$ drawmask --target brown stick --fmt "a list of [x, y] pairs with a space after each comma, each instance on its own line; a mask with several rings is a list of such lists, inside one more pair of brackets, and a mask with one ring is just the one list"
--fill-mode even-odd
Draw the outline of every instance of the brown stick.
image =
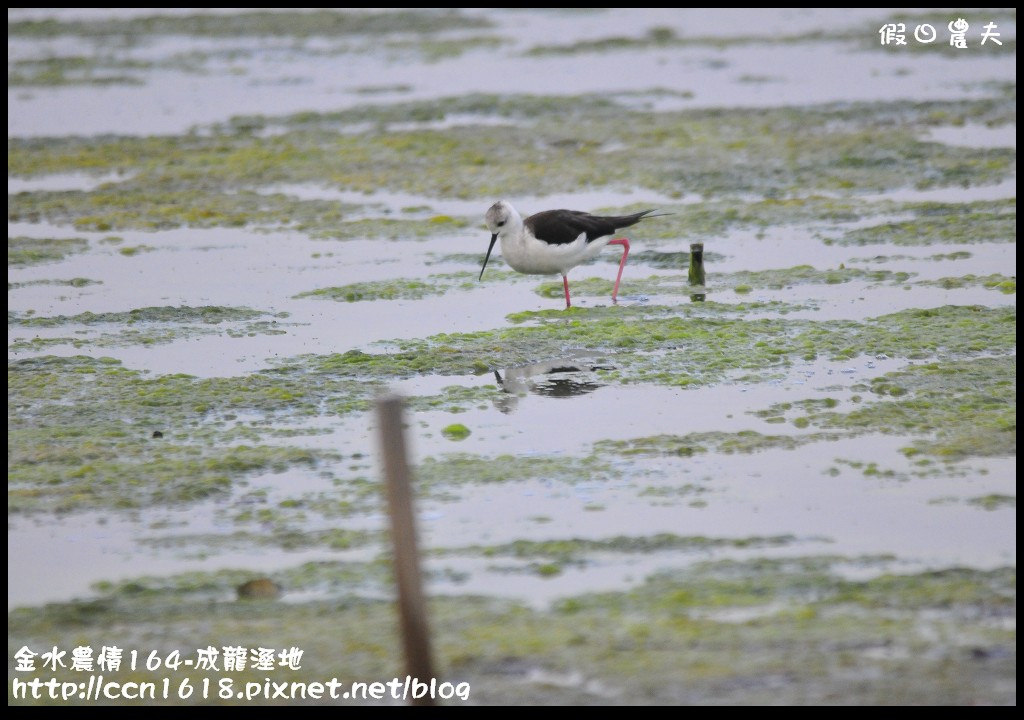
[[[403, 399], [396, 395], [389, 395], [377, 400], [381, 448], [387, 487], [387, 495], [394, 552], [394, 569], [398, 593], [399, 610], [407, 674], [423, 683], [430, 684], [434, 677], [425, 599], [423, 595], [409, 469], [407, 459], [402, 421]], [[413, 705], [434, 705], [433, 699], [426, 692], [422, 698], [408, 698]]]

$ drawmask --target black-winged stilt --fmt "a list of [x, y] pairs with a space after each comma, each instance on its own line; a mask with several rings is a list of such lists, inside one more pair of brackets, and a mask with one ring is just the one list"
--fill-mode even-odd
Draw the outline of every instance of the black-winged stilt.
[[619, 229], [633, 225], [653, 213], [654, 209], [623, 216], [596, 216], [588, 213], [563, 209], [543, 211], [523, 219], [516, 209], [503, 199], [491, 206], [486, 213], [485, 220], [492, 236], [479, 278], [480, 280], [495, 243], [500, 236], [502, 254], [506, 262], [516, 271], [527, 274], [562, 274], [567, 308], [571, 306], [567, 272], [574, 267], [594, 257], [607, 245], [622, 245], [623, 251], [611, 299], [616, 300], [622, 273], [630, 247], [628, 238], [608, 238]]

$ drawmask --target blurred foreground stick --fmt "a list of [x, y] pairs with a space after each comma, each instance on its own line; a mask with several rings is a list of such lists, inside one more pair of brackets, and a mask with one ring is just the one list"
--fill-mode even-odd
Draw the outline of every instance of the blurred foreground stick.
[[[386, 480], [388, 505], [394, 553], [394, 569], [398, 593], [399, 610], [407, 675], [429, 684], [434, 677], [425, 602], [422, 589], [409, 468], [407, 460], [402, 419], [403, 399], [396, 395], [387, 395], [377, 401], [380, 435], [380, 443]], [[414, 705], [434, 705], [433, 698], [424, 693], [424, 697], [407, 699]]]

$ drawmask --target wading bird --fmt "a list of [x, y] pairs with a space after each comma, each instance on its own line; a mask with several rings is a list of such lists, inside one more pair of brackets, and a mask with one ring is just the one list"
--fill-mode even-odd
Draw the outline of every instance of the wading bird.
[[516, 209], [503, 199], [491, 206], [485, 214], [485, 221], [492, 235], [489, 247], [481, 269], [480, 280], [496, 241], [500, 236], [502, 256], [511, 268], [523, 274], [551, 274], [558, 273], [562, 275], [567, 309], [571, 306], [567, 273], [574, 267], [594, 257], [607, 245], [622, 245], [623, 251], [611, 299], [616, 300], [622, 273], [630, 247], [628, 239], [608, 237], [620, 229], [633, 225], [653, 213], [654, 209], [623, 216], [596, 216], [584, 212], [560, 209], [540, 212], [523, 219]]

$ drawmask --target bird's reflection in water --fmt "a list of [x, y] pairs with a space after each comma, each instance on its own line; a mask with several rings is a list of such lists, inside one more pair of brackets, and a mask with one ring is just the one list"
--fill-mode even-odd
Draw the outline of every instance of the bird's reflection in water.
[[494, 400], [495, 407], [506, 414], [515, 410], [521, 398], [531, 392], [538, 395], [563, 398], [583, 395], [594, 391], [604, 384], [597, 381], [594, 372], [601, 369], [609, 369], [613, 366], [602, 357], [589, 353], [580, 352], [574, 355], [493, 372], [503, 394]]

